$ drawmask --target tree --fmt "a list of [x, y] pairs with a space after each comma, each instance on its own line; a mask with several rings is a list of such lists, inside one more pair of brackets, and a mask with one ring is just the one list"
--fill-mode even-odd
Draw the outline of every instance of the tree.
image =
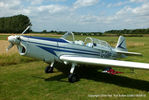
[[47, 33], [47, 30], [43, 30], [42, 33]]
[[[27, 26], [31, 25], [30, 19], [26, 16], [24, 15], [14, 15], [16, 16], [8, 17], [4, 17], [0, 18], [0, 32], [3, 33], [21, 33]], [[28, 31], [29, 32], [31, 29], [28, 30]]]

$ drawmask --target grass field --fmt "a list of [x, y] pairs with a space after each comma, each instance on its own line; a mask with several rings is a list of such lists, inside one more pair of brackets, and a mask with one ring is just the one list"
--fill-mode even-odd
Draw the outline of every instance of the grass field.
[[[41, 61], [31, 58], [19, 56], [17, 52], [16, 48], [14, 48], [6, 54], [5, 50], [8, 45], [8, 41], [7, 43], [6, 40], [7, 35], [0, 35], [0, 100], [100, 100], [100, 99], [104, 100], [113, 99], [111, 100], [120, 99], [129, 99], [134, 100], [138, 99], [145, 100], [149, 99], [149, 70], [136, 69], [133, 74], [129, 68], [124, 69], [122, 68], [113, 68], [116, 70], [124, 72], [125, 73], [114, 75], [110, 75], [101, 73], [102, 67], [96, 66], [79, 66], [76, 70], [80, 77], [80, 81], [72, 84], [67, 81], [67, 77], [69, 73], [70, 66], [66, 66], [62, 64], [57, 64], [55, 70], [54, 68], [54, 73], [50, 74], [44, 74], [44, 70], [47, 64]], [[129, 57], [122, 60], [125, 60], [140, 62], [144, 62], [149, 63], [149, 37], [127, 37], [127, 43], [129, 51], [138, 52], [142, 53], [145, 56], [141, 57]], [[108, 41], [113, 46], [116, 44], [118, 37], [96, 37], [96, 38]], [[86, 36], [77, 36], [76, 39], [84, 39]], [[50, 37], [46, 35], [42, 35], [42, 36]], [[50, 36], [53, 37], [60, 37], [58, 36]]]

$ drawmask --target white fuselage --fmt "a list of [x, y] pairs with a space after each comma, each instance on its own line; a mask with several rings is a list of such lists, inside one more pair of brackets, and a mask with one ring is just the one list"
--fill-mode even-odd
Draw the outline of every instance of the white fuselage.
[[[96, 47], [90, 47], [83, 45], [82, 45], [71, 43], [64, 39], [60, 39], [50, 38], [41, 37], [25, 36], [20, 36], [21, 41], [20, 44], [19, 46], [18, 44], [19, 53], [22, 55], [31, 57], [40, 59], [48, 63], [50, 63], [54, 61], [58, 61], [60, 62], [62, 61], [58, 58], [62, 55], [80, 55], [86, 57], [103, 58], [110, 59], [114, 59], [117, 55], [114, 51], [114, 49], [110, 48], [109, 49], [102, 47], [98, 46], [98, 48]], [[22, 49], [25, 48], [25, 50]]]

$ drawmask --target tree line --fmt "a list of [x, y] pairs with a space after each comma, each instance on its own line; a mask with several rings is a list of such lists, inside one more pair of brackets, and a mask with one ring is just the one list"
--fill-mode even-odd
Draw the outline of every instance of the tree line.
[[[31, 23], [29, 17], [21, 14], [19, 15], [17, 15], [9, 17], [4, 17], [0, 18], [0, 33], [21, 33], [27, 26], [31, 25]], [[102, 34], [102, 32], [73, 32], [77, 35], [87, 35], [91, 36], [94, 35], [99, 36], [103, 35], [103, 34], [104, 32], [104, 35], [107, 34], [114, 34], [118, 35], [125, 34], [138, 34], [136, 35], [143, 34], [149, 34], [149, 28], [145, 29], [131, 29], [115, 30], [111, 30], [103, 32]], [[40, 32], [36, 32], [31, 30], [30, 28], [27, 32], [30, 33], [28, 32], [33, 33], [41, 33], [58, 34], [63, 35], [63, 34], [67, 32], [65, 31], [60, 31], [52, 30], [50, 31], [44, 30]]]
[[129, 29], [117, 30], [112, 30], [106, 31], [103, 33], [116, 34], [120, 35], [123, 34], [149, 34], [149, 28], [145, 29], [135, 29], [131, 30], [133, 29]]
[[[113, 33], [113, 36], [116, 35], [120, 36], [118, 35], [132, 36], [143, 36], [143, 34], [149, 34], [149, 28], [145, 29], [132, 29], [134, 30], [130, 29], [118, 30], [111, 30], [103, 32], [72, 32], [76, 34], [74, 35], [78, 35], [93, 36], [109, 36], [111, 34], [112, 35]], [[68, 31], [58, 31], [54, 30], [50, 31], [44, 30], [40, 32], [36, 32], [32, 31], [32, 33], [36, 33], [51, 34], [57, 34], [62, 35], [66, 33]]]
[[[52, 30], [50, 31], [44, 30], [40, 32], [31, 31], [33, 32], [30, 33], [35, 33], [48, 34], [54, 34], [63, 35], [67, 32], [69, 31], [60, 31]], [[104, 34], [101, 32], [72, 32], [76, 35], [80, 35], [91, 36], [100, 36]]]
[[[4, 17], [0, 18], [0, 33], [21, 33], [27, 26], [31, 25], [30, 18], [29, 20], [28, 16], [22, 15], [17, 15], [9, 17]], [[30, 29], [27, 31], [29, 32], [32, 30]]]

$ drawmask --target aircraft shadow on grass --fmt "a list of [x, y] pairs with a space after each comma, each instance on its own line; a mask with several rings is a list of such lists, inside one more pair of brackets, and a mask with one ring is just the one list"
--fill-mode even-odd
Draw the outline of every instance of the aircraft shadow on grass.
[[[76, 71], [76, 73], [78, 73], [80, 78], [82, 79], [84, 78], [90, 80], [94, 80], [94, 81], [107, 83], [114, 84], [119, 86], [124, 87], [135, 89], [146, 91], [148, 92], [149, 90], [149, 81], [140, 80], [127, 77], [123, 76], [113, 75], [102, 73], [97, 70], [102, 69], [103, 69], [103, 67], [95, 66], [80, 66], [75, 69]], [[68, 82], [68, 81], [61, 80], [64, 78], [67, 78], [69, 73], [69, 69], [72, 67], [60, 64], [55, 65], [58, 66], [55, 68], [62, 72], [64, 73], [53, 77], [47, 78], [46, 77], [45, 81], [53, 81]]]

